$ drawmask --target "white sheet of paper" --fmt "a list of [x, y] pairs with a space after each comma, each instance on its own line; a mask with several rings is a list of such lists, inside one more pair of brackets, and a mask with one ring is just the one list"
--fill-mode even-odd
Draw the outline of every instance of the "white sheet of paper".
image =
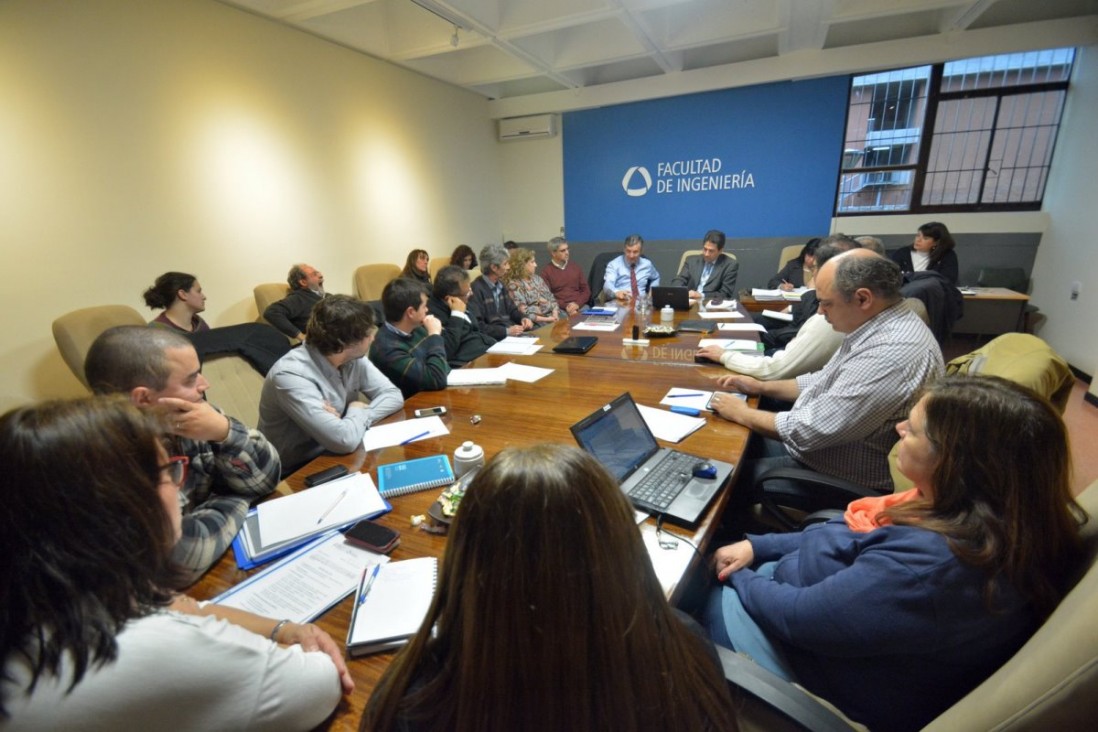
[[571, 330], [582, 330], [606, 332], [611, 332], [617, 330], [620, 325], [619, 323], [590, 323], [580, 322], [571, 326]]
[[663, 549], [660, 545], [655, 526], [651, 524], [641, 524], [639, 528], [646, 549], [657, 577], [666, 595], [670, 595], [683, 577], [694, 554], [693, 550], [680, 536], [663, 529], [663, 539], [669, 543], [673, 542], [677, 544], [672, 548]]
[[741, 319], [747, 317], [737, 311], [707, 311], [705, 312], [699, 312], [698, 316], [703, 319], [711, 320], [716, 319]]
[[638, 408], [647, 425], [657, 439], [675, 443], [679, 442], [706, 424], [705, 418], [679, 414], [638, 404]]
[[389, 558], [348, 544], [340, 532], [332, 532], [320, 541], [310, 544], [213, 599], [214, 604], [237, 608], [272, 618], [285, 618], [297, 623], [310, 622], [356, 588], [365, 568], [389, 562]]
[[344, 477], [286, 496], [260, 503], [257, 508], [260, 535], [266, 544], [274, 544], [347, 523], [359, 517], [384, 510], [385, 504], [369, 474], [356, 472]]
[[388, 424], [373, 426], [365, 432], [363, 440], [364, 447], [367, 451], [405, 443], [449, 434], [449, 430], [438, 415], [424, 418], [400, 421]]
[[722, 323], [718, 323], [718, 331], [761, 332], [766, 332], [765, 326], [754, 322], [742, 323]]
[[708, 338], [699, 340], [698, 347], [715, 346], [721, 347], [725, 350], [730, 350], [748, 353], [762, 353], [759, 349], [759, 343], [750, 339], [729, 339]]
[[537, 367], [509, 362], [497, 368], [508, 378], [528, 383], [533, 383], [552, 373], [555, 369]]
[[488, 349], [488, 353], [503, 354], [526, 355], [533, 355], [544, 347], [538, 344], [538, 338], [534, 337], [518, 336], [508, 336], [495, 344]]
[[706, 411], [709, 399], [712, 397], [713, 391], [705, 391], [694, 388], [684, 388], [672, 387], [660, 402], [661, 405], [686, 407]]
[[786, 322], [792, 322], [793, 318], [793, 314], [791, 312], [787, 312], [771, 310], [763, 310], [762, 315], [769, 318]]
[[506, 376], [497, 368], [461, 368], [450, 371], [447, 378], [447, 386], [452, 387], [486, 385], [496, 385], [506, 383]]

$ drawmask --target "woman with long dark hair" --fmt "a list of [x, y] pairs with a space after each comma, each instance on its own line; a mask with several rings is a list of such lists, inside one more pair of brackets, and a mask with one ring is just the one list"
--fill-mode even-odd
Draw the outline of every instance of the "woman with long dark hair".
[[951, 285], [956, 285], [959, 277], [959, 266], [955, 248], [955, 241], [945, 224], [938, 222], [929, 222], [919, 227], [911, 246], [902, 248], [893, 252], [890, 257], [899, 265], [904, 273], [927, 271], [939, 272]]
[[406, 258], [406, 262], [400, 276], [418, 281], [430, 288], [432, 283], [429, 268], [430, 257], [426, 250], [418, 249], [413, 249]]
[[689, 629], [668, 605], [633, 520], [633, 511], [618, 486], [596, 460], [576, 448], [554, 444], [523, 449], [507, 448], [494, 457], [474, 479], [462, 501], [448, 540], [435, 598], [420, 631], [387, 669], [368, 705], [361, 729], [448, 730], [735, 730], [727, 686], [709, 643]]
[[321, 722], [353, 686], [338, 645], [315, 626], [270, 619], [215, 605], [203, 606], [171, 590], [180, 581], [169, 557], [181, 531], [179, 486], [186, 480], [187, 458], [169, 456], [158, 425], [122, 397], [100, 397], [17, 408], [0, 417], [0, 550], [6, 566], [0, 574], [0, 654], [3, 666], [0, 706], [4, 730], [39, 729], [111, 730], [169, 728], [176, 730], [240, 729], [309, 729]]
[[836, 704], [849, 716], [873, 729], [919, 730], [1007, 662], [1058, 604], [1082, 555], [1078, 527], [1086, 516], [1070, 497], [1070, 456], [1066, 431], [1060, 416], [1048, 402], [1024, 387], [993, 377], [955, 376], [933, 383], [897, 428], [901, 437], [896, 467], [916, 486], [908, 492], [854, 501], [844, 517], [791, 534], [753, 535], [716, 551], [715, 566], [722, 585], [711, 596], [706, 620], [714, 642], [745, 652], [762, 665]]

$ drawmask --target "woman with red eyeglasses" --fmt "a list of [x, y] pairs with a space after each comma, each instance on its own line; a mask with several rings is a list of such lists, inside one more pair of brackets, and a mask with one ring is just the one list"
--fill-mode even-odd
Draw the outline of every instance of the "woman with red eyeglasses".
[[17, 408], [0, 417], [0, 552], [6, 559], [0, 577], [0, 653], [4, 669], [0, 687], [0, 716], [5, 730], [74, 728], [104, 730], [168, 727], [175, 729], [310, 729], [324, 720], [353, 685], [338, 645], [320, 629], [199, 603], [171, 591], [180, 579], [169, 558], [181, 530], [179, 488], [186, 476], [187, 458], [169, 456], [162, 444], [163, 429], [123, 398], [98, 397]]

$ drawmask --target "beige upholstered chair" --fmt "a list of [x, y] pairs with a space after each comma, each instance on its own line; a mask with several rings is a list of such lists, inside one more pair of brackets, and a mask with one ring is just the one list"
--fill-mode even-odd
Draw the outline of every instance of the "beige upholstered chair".
[[265, 283], [257, 285], [253, 288], [253, 292], [258, 314], [257, 322], [266, 322], [263, 315], [268, 306], [286, 297], [290, 290], [289, 286], [285, 283]]
[[100, 334], [109, 328], [120, 325], [145, 325], [147, 321], [132, 307], [121, 305], [107, 305], [80, 309], [61, 316], [52, 322], [52, 330], [54, 338], [63, 359], [72, 372], [84, 385], [88, 386], [84, 372], [84, 363], [87, 352], [91, 345]]
[[778, 266], [775, 272], [779, 272], [788, 262], [798, 257], [805, 245], [803, 244], [794, 244], [783, 247], [780, 253]]
[[451, 258], [447, 256], [434, 258], [433, 256], [429, 261], [429, 274], [432, 280], [433, 281], [438, 271], [442, 268], [449, 265], [451, 262]]
[[[1090, 485], [1077, 499], [1091, 518], [1082, 530], [1086, 551], [1081, 577], [1053, 613], [1017, 653], [985, 681], [924, 728], [924, 732], [944, 732], [956, 730], [994, 730], [1001, 732], [1092, 729], [1098, 716], [1098, 636], [1094, 629], [1094, 618], [1098, 613], [1098, 481]], [[746, 698], [740, 709], [740, 729], [791, 730], [842, 730], [861, 729], [806, 692], [764, 670], [745, 657], [722, 648], [718, 651], [727, 679]]]
[[401, 268], [393, 264], [367, 264], [356, 269], [353, 276], [353, 293], [358, 299], [368, 301], [379, 300], [383, 289], [386, 284], [400, 275]]
[[258, 423], [259, 404], [264, 378], [243, 358], [234, 354], [223, 354], [209, 357], [202, 363], [202, 373], [210, 383], [206, 395], [207, 400], [229, 415], [236, 418], [248, 427], [255, 427]]
[[[674, 274], [675, 275], [682, 271], [682, 269], [686, 261], [689, 256], [700, 255], [704, 252], [700, 249], [694, 250], [687, 250], [683, 252], [677, 269]], [[731, 259], [736, 260], [736, 255], [726, 249], [722, 252], [731, 258]]]

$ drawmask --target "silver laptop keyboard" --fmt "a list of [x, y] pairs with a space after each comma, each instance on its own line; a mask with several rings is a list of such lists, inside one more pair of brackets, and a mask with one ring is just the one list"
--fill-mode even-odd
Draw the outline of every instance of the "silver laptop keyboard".
[[675, 499], [691, 479], [693, 466], [700, 461], [697, 457], [672, 450], [641, 480], [629, 491], [629, 496], [635, 501], [659, 510], [666, 509]]

